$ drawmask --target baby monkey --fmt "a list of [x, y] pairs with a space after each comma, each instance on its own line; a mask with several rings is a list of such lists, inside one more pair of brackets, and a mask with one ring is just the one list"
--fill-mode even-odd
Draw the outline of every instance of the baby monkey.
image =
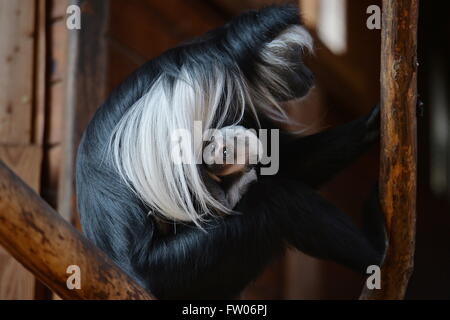
[[253, 130], [247, 129], [241, 126], [229, 126], [214, 131], [203, 150], [203, 158], [206, 170], [205, 183], [212, 195], [227, 208], [231, 210], [233, 209], [247, 190], [250, 184], [258, 180], [255, 168], [262, 156], [263, 152], [263, 147], [261, 142]]

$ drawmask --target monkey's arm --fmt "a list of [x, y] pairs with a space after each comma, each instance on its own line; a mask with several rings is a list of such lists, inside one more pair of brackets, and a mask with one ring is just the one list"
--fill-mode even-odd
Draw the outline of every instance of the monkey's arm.
[[[254, 210], [261, 212], [270, 210], [277, 215], [287, 240], [292, 246], [305, 253], [318, 258], [334, 261], [364, 274], [368, 265], [380, 265], [383, 259], [386, 243], [383, 215], [379, 209], [373, 206], [367, 206], [364, 212], [365, 222], [374, 224], [369, 226], [364, 225], [362, 230], [355, 225], [348, 215], [341, 211], [323, 198], [314, 190], [306, 185], [291, 179], [269, 178], [259, 180], [257, 193], [248, 195], [247, 202], [252, 204]], [[238, 207], [242, 212], [246, 212], [246, 207]]]
[[288, 141], [282, 142], [280, 146], [280, 174], [289, 177], [297, 178], [311, 186], [318, 187], [329, 179], [335, 174], [344, 168], [367, 150], [377, 139], [379, 135], [379, 108], [377, 105], [370, 114], [348, 123], [313, 135]]
[[173, 234], [152, 240], [152, 244], [141, 244], [142, 249], [136, 256], [139, 260], [134, 260], [135, 268], [142, 277], [148, 289], [159, 298], [168, 299], [228, 299], [237, 297], [244, 288], [261, 273], [264, 267], [279, 254], [281, 254], [284, 248], [283, 233], [276, 221], [277, 214], [271, 210], [258, 211], [252, 210], [250, 204], [243, 213], [222, 217], [209, 221], [204, 225], [205, 231], [193, 226], [185, 226], [177, 225], [176, 230]]
[[[233, 209], [248, 189], [251, 184], [257, 181], [256, 169], [252, 168], [248, 171], [240, 172], [227, 176], [220, 176], [221, 182], [215, 181], [206, 171], [202, 169], [202, 178], [208, 190], [214, 198], [227, 208], [231, 210]], [[247, 168], [243, 168], [243, 170], [248, 170]]]
[[228, 208], [233, 209], [246, 192], [251, 184], [257, 181], [257, 175], [255, 169], [252, 168], [248, 171], [243, 173], [236, 181], [232, 182], [231, 186], [226, 190], [226, 198], [227, 202], [226, 204]]

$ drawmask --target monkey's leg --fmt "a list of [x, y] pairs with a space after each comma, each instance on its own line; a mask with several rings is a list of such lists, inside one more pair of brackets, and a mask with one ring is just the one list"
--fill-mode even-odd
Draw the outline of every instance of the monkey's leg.
[[370, 114], [348, 123], [310, 136], [294, 139], [283, 139], [280, 143], [280, 169], [279, 174], [283, 175], [287, 177], [297, 178], [311, 186], [318, 187], [329, 179], [335, 174], [344, 168], [367, 150], [377, 139], [379, 135], [379, 108], [377, 105]]
[[[334, 261], [344, 265], [358, 272], [364, 273], [369, 265], [381, 265], [384, 254], [384, 248], [377, 248], [371, 238], [354, 224], [348, 215], [344, 213], [324, 199], [311, 188], [297, 181], [272, 177], [259, 179], [257, 194], [253, 194], [254, 189], [250, 188], [246, 199], [253, 197], [254, 210], [261, 211], [270, 210], [279, 217], [288, 242], [300, 251], [315, 257]], [[257, 202], [257, 198], [265, 200]], [[377, 230], [383, 230], [382, 226]], [[245, 213], [245, 208], [241, 209]]]

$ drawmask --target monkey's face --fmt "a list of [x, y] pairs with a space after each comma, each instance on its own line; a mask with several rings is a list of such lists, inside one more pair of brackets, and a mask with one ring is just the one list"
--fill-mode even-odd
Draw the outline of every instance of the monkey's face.
[[255, 133], [240, 126], [233, 126], [229, 127], [225, 127], [215, 132], [205, 147], [203, 153], [203, 159], [206, 165], [208, 171], [219, 177], [234, 174], [240, 172], [244, 172], [249, 166], [257, 164], [262, 155], [262, 145]]

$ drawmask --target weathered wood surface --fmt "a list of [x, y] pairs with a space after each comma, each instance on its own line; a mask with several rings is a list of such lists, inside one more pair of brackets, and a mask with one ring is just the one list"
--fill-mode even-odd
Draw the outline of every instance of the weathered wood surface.
[[[64, 299], [151, 299], [150, 295], [133, 281], [101, 252], [53, 210], [34, 192], [0, 161], [0, 242], [8, 251], [40, 280]], [[68, 290], [66, 283], [69, 275], [66, 271], [69, 265], [76, 265], [80, 267], [81, 273], [81, 289]]]
[[[35, 296], [35, 281], [34, 276], [12, 257], [4, 248], [0, 246], [0, 299], [33, 299]], [[38, 192], [40, 181], [40, 167], [42, 156], [42, 149], [38, 146], [34, 145], [18, 146], [0, 146], [0, 160], [4, 161], [10, 168], [20, 176], [20, 178], [27, 182], [34, 191]]]
[[413, 262], [415, 243], [416, 201], [416, 121], [417, 65], [417, 40], [418, 0], [401, 0], [395, 1], [383, 0], [383, 20], [381, 62], [381, 117], [382, 125], [381, 148], [380, 193], [381, 204], [384, 212], [389, 240], [389, 246], [384, 264], [381, 271], [381, 290], [364, 290], [361, 299], [403, 299], [407, 288], [408, 282], [413, 270]]
[[[0, 62], [0, 159], [6, 163], [38, 193], [41, 181], [41, 168], [42, 152], [41, 147], [44, 129], [45, 97], [45, 71], [46, 65], [45, 48], [45, 0], [19, 1], [0, 0]], [[4, 249], [0, 247], [0, 299], [32, 299], [36, 297], [35, 292], [35, 278], [7, 253]]]
[[35, 1], [28, 1], [25, 3], [18, 1], [0, 0], [0, 33], [1, 37], [0, 48], [0, 143], [29, 143], [32, 133], [32, 120], [31, 122], [33, 99], [33, 88], [35, 32]]
[[31, 142], [37, 145], [42, 146], [44, 138], [45, 122], [46, 92], [47, 93], [46, 87], [47, 49], [47, 32], [46, 34], [47, 22], [46, 7], [47, 3], [46, 0], [36, 0], [36, 24], [35, 28], [34, 67], [34, 101], [32, 117], [33, 135]]

